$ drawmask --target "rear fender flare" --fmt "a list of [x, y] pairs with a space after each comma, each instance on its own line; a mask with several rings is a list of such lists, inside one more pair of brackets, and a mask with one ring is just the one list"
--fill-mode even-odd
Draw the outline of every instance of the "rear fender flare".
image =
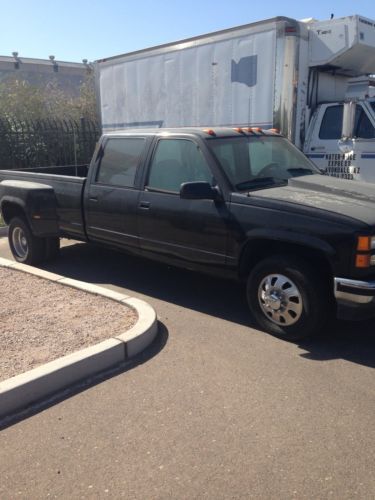
[[8, 212], [7, 205], [17, 209], [17, 212], [21, 211], [31, 227], [31, 218], [27, 213], [25, 201], [20, 198], [14, 196], [8, 195], [4, 195], [1, 200], [0, 210], [2, 214], [4, 220], [6, 224], [9, 224], [12, 217]]

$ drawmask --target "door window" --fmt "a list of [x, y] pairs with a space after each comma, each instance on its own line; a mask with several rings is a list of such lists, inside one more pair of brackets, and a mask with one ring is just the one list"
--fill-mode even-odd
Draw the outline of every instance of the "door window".
[[371, 123], [370, 120], [362, 107], [358, 105], [356, 107], [356, 112], [354, 132], [354, 136], [358, 138], [366, 139], [370, 139], [375, 138], [375, 131], [374, 127]]
[[213, 184], [214, 181], [208, 165], [199, 147], [193, 142], [189, 140], [179, 139], [163, 139], [158, 142], [154, 156], [151, 164], [147, 186], [149, 188], [174, 192], [180, 192], [181, 183], [199, 181], [205, 181]]
[[325, 140], [329, 140], [340, 139], [342, 134], [343, 110], [343, 105], [338, 105], [334, 106], [331, 106], [326, 109], [321, 125], [319, 133], [319, 138]]
[[104, 153], [102, 157], [96, 179], [96, 182], [108, 185], [126, 187], [133, 187], [136, 172], [140, 157], [144, 147], [145, 140], [142, 138], [114, 138], [108, 140], [105, 146]]

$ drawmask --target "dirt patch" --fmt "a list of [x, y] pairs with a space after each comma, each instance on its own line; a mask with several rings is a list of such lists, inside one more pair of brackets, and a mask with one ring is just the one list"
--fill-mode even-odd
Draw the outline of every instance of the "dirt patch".
[[112, 300], [84, 292], [25, 273], [0, 267], [0, 381], [19, 374], [48, 362], [124, 332], [133, 326], [138, 319], [135, 311]]

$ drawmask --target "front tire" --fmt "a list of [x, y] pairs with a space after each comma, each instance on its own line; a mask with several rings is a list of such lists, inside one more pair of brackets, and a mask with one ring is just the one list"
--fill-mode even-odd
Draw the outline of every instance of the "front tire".
[[11, 251], [16, 261], [22, 263], [33, 265], [41, 262], [46, 259], [47, 251], [45, 238], [40, 238], [33, 235], [27, 221], [22, 217], [15, 217], [10, 221], [8, 235], [8, 239]]
[[247, 285], [247, 298], [250, 309], [255, 319], [262, 329], [278, 337], [291, 341], [305, 338], [317, 333], [328, 319], [331, 308], [331, 303], [328, 283], [309, 263], [298, 257], [276, 256], [265, 259], [257, 264], [250, 274]]

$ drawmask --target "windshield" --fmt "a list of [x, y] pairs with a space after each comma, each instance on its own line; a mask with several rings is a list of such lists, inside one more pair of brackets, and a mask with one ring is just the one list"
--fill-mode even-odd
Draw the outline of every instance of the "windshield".
[[276, 136], [242, 136], [240, 137], [232, 137], [212, 139], [207, 140], [208, 144], [233, 186], [238, 190], [258, 189], [286, 183], [289, 178], [303, 175], [320, 174], [319, 169], [312, 164], [300, 151], [284, 138]]

